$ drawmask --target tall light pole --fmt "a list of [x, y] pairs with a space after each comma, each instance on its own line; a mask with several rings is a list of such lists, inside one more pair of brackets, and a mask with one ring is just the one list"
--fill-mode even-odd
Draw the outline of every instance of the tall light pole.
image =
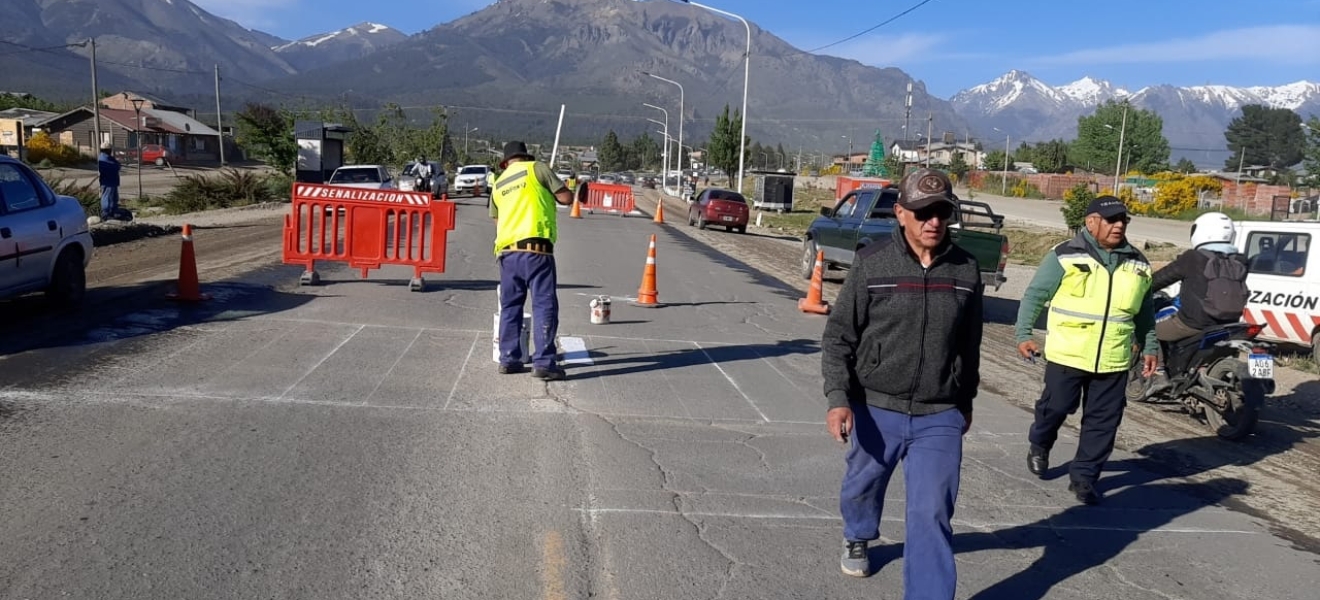
[[[143, 159], [141, 134], [139, 130], [142, 123], [141, 118], [141, 108], [144, 102], [143, 98], [135, 97], [130, 100], [134, 108], [135, 112], [134, 132], [137, 151], [137, 160], [138, 200], [141, 201], [143, 194], [143, 190], [141, 168]], [[127, 92], [123, 95], [127, 98]]]
[[669, 120], [668, 111], [661, 107], [647, 103], [643, 103], [644, 106], [661, 111], [665, 116], [663, 124], [666, 139], [665, 148], [663, 154], [662, 177], [662, 187], [664, 191], [669, 192], [667, 184], [667, 179], [669, 163], [669, 143], [668, 124]]
[[[464, 149], [465, 159], [469, 158], [468, 157], [469, 139], [469, 134], [479, 130], [479, 127], [473, 127], [469, 129], [465, 128], [465, 145]], [[552, 167], [555, 165], [551, 165]], [[443, 153], [443, 147], [442, 150]]]
[[1005, 133], [1006, 137], [1003, 170], [1001, 177], [1001, 195], [1006, 196], [1006, 185], [1009, 161], [1009, 154], [1011, 146], [1011, 136], [1006, 132], [997, 128], [993, 128], [993, 130], [1001, 133]]
[[[1120, 137], [1118, 145], [1118, 152], [1116, 160], [1116, 164], [1113, 189], [1115, 195], [1117, 196], [1119, 192], [1119, 180], [1122, 163], [1124, 138], [1128, 105], [1124, 102], [1124, 110], [1120, 128]], [[1104, 124], [1105, 127], [1112, 130], [1114, 128], [1109, 124]]]
[[642, 74], [661, 81], [672, 84], [678, 87], [680, 91], [680, 106], [678, 124], [678, 143], [680, 147], [680, 152], [677, 158], [677, 171], [681, 174], [683, 170], [682, 165], [682, 154], [681, 150], [682, 146], [684, 131], [684, 126], [683, 126], [685, 114], [684, 108], [685, 98], [685, 92], [683, 86], [677, 82], [654, 74], [647, 71], [639, 71]]
[[841, 135], [841, 138], [846, 138], [848, 141], [848, 152], [845, 162], [847, 173], [844, 175], [851, 175], [852, 165], [853, 141], [851, 133], [847, 135]]
[[751, 36], [750, 25], [743, 17], [726, 11], [687, 0], [675, 0], [730, 17], [742, 22], [746, 29], [747, 36], [746, 49], [744, 56], [744, 84], [741, 117], [741, 127], [739, 145], [739, 168], [737, 184], [737, 191], [742, 194], [746, 153], [745, 143], [746, 139], [746, 127], [748, 118], [747, 109], [748, 88], [749, 84]]

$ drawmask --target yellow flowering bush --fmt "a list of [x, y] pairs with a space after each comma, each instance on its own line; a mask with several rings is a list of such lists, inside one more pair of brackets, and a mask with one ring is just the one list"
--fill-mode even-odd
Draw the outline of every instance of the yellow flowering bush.
[[75, 166], [84, 160], [80, 153], [74, 148], [61, 144], [44, 131], [36, 134], [27, 143], [28, 154], [26, 159], [33, 164], [38, 164], [48, 160], [52, 164], [56, 166]]

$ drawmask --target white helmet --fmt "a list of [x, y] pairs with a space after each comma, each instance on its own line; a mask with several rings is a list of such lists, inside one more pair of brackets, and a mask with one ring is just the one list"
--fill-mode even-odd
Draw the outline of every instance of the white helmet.
[[1210, 212], [1200, 216], [1194, 221], [1191, 231], [1191, 244], [1194, 249], [1206, 244], [1217, 243], [1231, 243], [1234, 235], [1234, 224], [1231, 218], [1220, 212]]

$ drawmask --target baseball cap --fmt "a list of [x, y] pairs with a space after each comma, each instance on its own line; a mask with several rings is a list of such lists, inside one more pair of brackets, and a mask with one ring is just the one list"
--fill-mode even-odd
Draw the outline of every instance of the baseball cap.
[[1126, 207], [1122, 200], [1112, 195], [1105, 195], [1097, 198], [1091, 201], [1086, 210], [1087, 215], [1094, 214], [1098, 214], [1103, 218], [1108, 218], [1128, 213]]
[[954, 204], [953, 186], [948, 177], [942, 172], [927, 168], [920, 168], [904, 176], [899, 185], [899, 194], [898, 205], [911, 210], [919, 210], [933, 205], [939, 202]]

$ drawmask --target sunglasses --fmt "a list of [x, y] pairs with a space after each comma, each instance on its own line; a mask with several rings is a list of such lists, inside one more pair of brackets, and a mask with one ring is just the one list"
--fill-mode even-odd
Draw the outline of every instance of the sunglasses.
[[1129, 224], [1131, 220], [1130, 216], [1126, 214], [1120, 214], [1107, 217], [1102, 217], [1104, 221], [1110, 224], [1116, 224], [1118, 223]]
[[953, 206], [942, 202], [924, 208], [911, 211], [915, 219], [922, 222], [928, 221], [933, 218], [938, 217], [940, 221], [947, 221], [951, 220], [954, 210]]

